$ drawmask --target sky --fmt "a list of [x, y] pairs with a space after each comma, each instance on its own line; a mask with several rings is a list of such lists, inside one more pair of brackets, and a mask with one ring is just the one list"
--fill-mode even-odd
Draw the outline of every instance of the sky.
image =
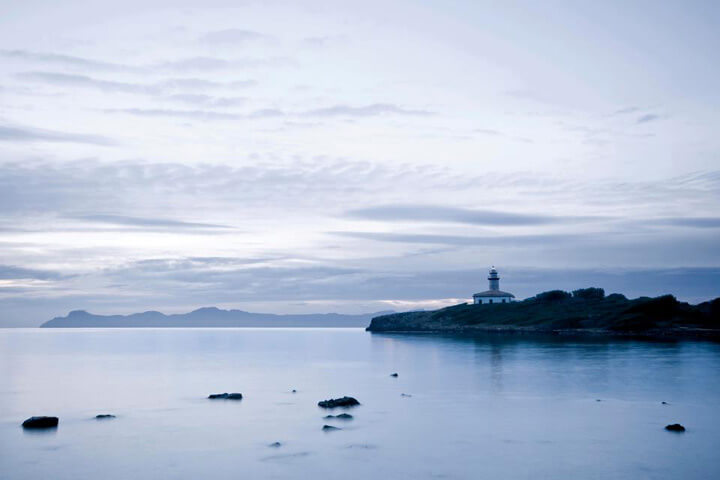
[[182, 312], [205, 306], [278, 313], [351, 313], [434, 308], [469, 301], [473, 293], [487, 289], [487, 271], [493, 264], [501, 271], [501, 288], [523, 299], [543, 290], [598, 286], [633, 297], [669, 293], [693, 303], [720, 296], [720, 66], [720, 3], [694, 1], [354, 1], [36, 1], [0, 2], [0, 326], [33, 326], [77, 308], [97, 313]]

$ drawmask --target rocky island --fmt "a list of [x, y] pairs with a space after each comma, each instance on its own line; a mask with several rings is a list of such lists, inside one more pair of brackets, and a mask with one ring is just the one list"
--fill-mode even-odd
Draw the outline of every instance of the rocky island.
[[663, 337], [702, 337], [720, 339], [720, 298], [694, 305], [679, 301], [672, 295], [631, 299], [619, 294], [606, 295], [602, 288], [586, 288], [568, 292], [556, 290], [541, 293], [525, 300], [507, 303], [469, 304], [465, 303], [433, 311], [417, 311], [384, 315], [373, 318], [366, 330], [373, 332], [520, 333], [587, 334]]

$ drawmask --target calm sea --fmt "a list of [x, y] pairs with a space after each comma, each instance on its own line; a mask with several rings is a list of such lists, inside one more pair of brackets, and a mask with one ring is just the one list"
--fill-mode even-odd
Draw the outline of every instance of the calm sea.
[[[0, 329], [0, 479], [259, 479], [272, 478], [423, 479], [427, 478], [498, 479], [720, 479], [720, 344], [699, 342], [669, 343], [495, 336], [475, 338], [371, 334], [358, 329]], [[345, 395], [354, 396], [363, 404], [351, 410], [353, 421], [326, 421], [317, 401]], [[24, 432], [19, 423], [33, 415], [59, 415], [59, 429], [42, 433]], [[206, 400], [208, 393], [243, 392], [241, 402]], [[684, 435], [663, 431], [666, 424], [680, 422], [688, 428]], [[115, 413], [115, 420], [96, 421], [95, 414]], [[338, 426], [342, 430], [323, 432], [323, 424]]]

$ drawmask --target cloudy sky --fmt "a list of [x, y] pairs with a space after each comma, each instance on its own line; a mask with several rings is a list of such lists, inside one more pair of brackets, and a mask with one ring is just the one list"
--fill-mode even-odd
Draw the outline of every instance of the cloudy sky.
[[430, 1], [123, 1], [0, 1], [0, 326], [31, 326], [76, 308], [101, 313], [127, 313], [151, 309], [177, 313], [205, 305], [269, 312], [364, 312], [436, 307], [460, 302], [486, 287], [487, 268], [499, 267], [503, 288], [523, 298], [542, 290], [596, 285], [633, 296], [670, 292], [693, 303], [720, 295], [720, 61], [720, 3], [707, 1], [538, 2]]

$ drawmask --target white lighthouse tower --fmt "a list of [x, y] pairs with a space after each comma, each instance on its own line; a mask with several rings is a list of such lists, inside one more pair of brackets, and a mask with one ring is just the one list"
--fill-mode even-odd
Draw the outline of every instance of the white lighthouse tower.
[[489, 290], [482, 292], [473, 294], [473, 303], [476, 304], [501, 303], [510, 303], [515, 297], [513, 294], [501, 291], [499, 287], [500, 278], [495, 267], [494, 266], [490, 269], [488, 278], [489, 286]]

